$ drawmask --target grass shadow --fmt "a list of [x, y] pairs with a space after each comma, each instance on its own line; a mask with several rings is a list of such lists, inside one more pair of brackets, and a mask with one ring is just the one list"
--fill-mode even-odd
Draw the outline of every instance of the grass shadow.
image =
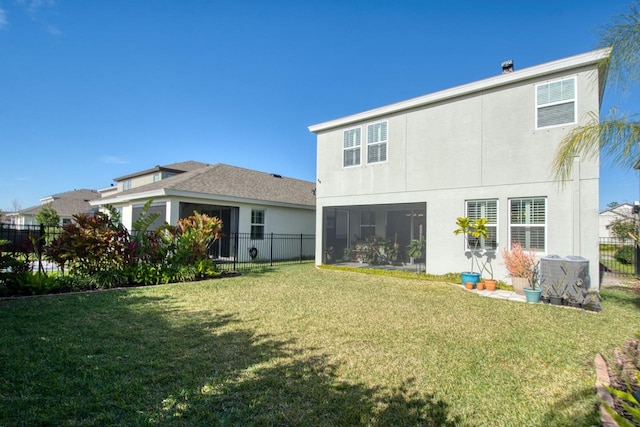
[[232, 312], [190, 311], [168, 297], [139, 296], [133, 291], [123, 290], [89, 295], [75, 295], [27, 300], [4, 301], [0, 303], [0, 321], [7, 326], [0, 349], [0, 396], [0, 425], [266, 425], [456, 425], [458, 421], [450, 416], [448, 403], [416, 390], [408, 379], [398, 388], [372, 387], [340, 379], [337, 366], [330, 364], [328, 356], [309, 356], [309, 349], [296, 349], [294, 342], [259, 333]]
[[600, 425], [600, 414], [598, 406], [594, 403], [590, 412], [581, 412], [579, 416], [573, 416], [569, 419], [567, 414], [576, 413], [570, 409], [578, 402], [586, 400], [591, 400], [595, 398], [596, 393], [594, 388], [585, 388], [581, 390], [557, 401], [549, 411], [545, 415], [540, 425], [549, 426], [578, 427]]

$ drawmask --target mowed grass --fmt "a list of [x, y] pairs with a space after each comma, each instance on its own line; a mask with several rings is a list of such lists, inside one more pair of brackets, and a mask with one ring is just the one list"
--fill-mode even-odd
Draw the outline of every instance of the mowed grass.
[[608, 355], [640, 329], [640, 296], [626, 291], [604, 291], [603, 312], [596, 314], [544, 305], [533, 305], [479, 297], [450, 284], [314, 268], [308, 264], [221, 280], [81, 294], [0, 301], [0, 425], [206, 425], [349, 425], [588, 426], [599, 422], [595, 398], [593, 358], [598, 351]]

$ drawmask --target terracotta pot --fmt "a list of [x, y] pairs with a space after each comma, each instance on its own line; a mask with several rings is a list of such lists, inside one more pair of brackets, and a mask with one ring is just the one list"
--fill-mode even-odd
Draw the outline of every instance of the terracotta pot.
[[496, 289], [497, 284], [497, 280], [491, 279], [485, 279], [484, 281], [485, 287], [487, 291], [495, 291]]
[[466, 288], [470, 290], [473, 289], [474, 285], [472, 282], [467, 282], [465, 285]]
[[484, 290], [485, 288], [485, 282], [483, 281], [481, 281], [477, 283], [477, 290]]

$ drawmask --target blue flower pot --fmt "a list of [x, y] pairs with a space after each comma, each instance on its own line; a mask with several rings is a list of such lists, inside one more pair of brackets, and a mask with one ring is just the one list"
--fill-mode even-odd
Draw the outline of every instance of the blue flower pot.
[[525, 287], [524, 290], [525, 295], [527, 302], [537, 303], [540, 299], [542, 291], [541, 289], [535, 289], [535, 290], [530, 287]]
[[473, 284], [473, 288], [475, 289], [478, 282], [480, 278], [480, 273], [470, 272], [462, 272], [461, 275], [461, 279], [463, 287], [468, 282], [474, 283]]

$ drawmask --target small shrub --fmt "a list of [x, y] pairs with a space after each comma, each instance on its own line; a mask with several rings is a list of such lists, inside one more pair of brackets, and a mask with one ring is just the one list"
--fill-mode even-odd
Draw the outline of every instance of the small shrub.
[[96, 290], [97, 286], [94, 280], [90, 276], [80, 275], [64, 275], [57, 278], [60, 292], [80, 292], [85, 291]]
[[615, 259], [619, 262], [623, 264], [631, 264], [634, 262], [634, 258], [635, 248], [632, 246], [623, 246], [618, 249], [615, 254]]
[[123, 269], [112, 269], [106, 270], [98, 271], [91, 276], [91, 280], [97, 289], [107, 289], [126, 286], [129, 284], [129, 279], [125, 273]]
[[36, 273], [26, 272], [17, 275], [15, 284], [12, 289], [17, 295], [40, 295], [58, 292], [60, 288], [57, 276], [44, 273]]

